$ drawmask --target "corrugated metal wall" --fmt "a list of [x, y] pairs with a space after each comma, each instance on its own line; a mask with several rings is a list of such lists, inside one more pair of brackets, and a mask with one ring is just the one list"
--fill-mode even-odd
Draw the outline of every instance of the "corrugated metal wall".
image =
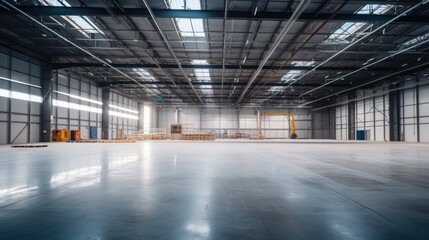
[[[74, 76], [64, 72], [60, 73], [56, 72], [54, 76], [54, 82], [53, 86], [54, 90], [53, 97], [55, 103], [55, 100], [101, 109], [101, 105], [96, 103], [78, 99], [71, 96], [77, 96], [100, 102], [102, 101], [101, 96], [101, 90], [96, 86], [94, 82], [88, 80], [77, 76]], [[101, 113], [87, 111], [58, 106], [53, 106], [53, 116], [52, 129], [58, 129], [81, 130], [81, 138], [89, 138], [89, 128], [92, 126], [98, 128], [98, 136], [101, 136]]]
[[[111, 139], [116, 138], [117, 130], [121, 130], [126, 134], [133, 132], [138, 131], [138, 119], [133, 119], [110, 115], [110, 127], [109, 134]], [[116, 93], [110, 92], [110, 103], [115, 106], [139, 112], [138, 103], [136, 101]], [[122, 110], [116, 108], [111, 110], [128, 114], [131, 112], [124, 111], [120, 111]]]
[[[419, 73], [412, 76], [404, 77], [394, 86], [400, 90], [396, 90], [399, 94], [400, 98], [399, 102], [400, 114], [400, 140], [408, 142], [429, 142], [429, 107], [429, 77], [427, 73]], [[355, 102], [356, 116], [355, 120], [356, 126], [356, 130], [365, 130], [367, 133], [367, 139], [374, 141], [390, 141], [389, 122], [389, 91], [393, 91], [384, 86], [373, 89], [355, 91], [357, 100]], [[349, 126], [347, 105], [343, 104], [335, 107], [336, 115], [336, 139], [343, 140], [348, 140], [348, 130]], [[348, 99], [345, 97], [340, 97], [337, 102], [343, 102]]]
[[12, 142], [17, 143], [39, 142], [40, 138], [41, 105], [40, 101], [42, 97], [41, 85], [42, 63], [35, 59], [0, 46], [0, 129], [0, 144], [7, 144]]
[[[61, 71], [54, 74], [54, 106], [56, 101], [60, 101], [75, 104], [83, 109], [78, 109], [72, 107], [56, 106], [53, 107], [53, 129], [60, 129], [81, 130], [81, 138], [89, 138], [90, 131], [90, 127], [97, 127], [98, 133], [98, 138], [102, 138], [101, 127], [101, 117], [102, 89], [97, 87], [95, 82], [90, 80]], [[109, 138], [116, 138], [117, 130], [122, 130], [126, 133], [132, 132], [138, 130], [138, 120], [109, 114]], [[138, 102], [129, 98], [123, 96], [117, 93], [111, 92], [109, 105], [112, 105], [117, 108], [110, 107], [109, 110], [121, 114], [135, 115], [138, 116], [138, 113], [131, 113], [120, 108], [138, 112]], [[90, 111], [97, 109], [101, 112]], [[93, 108], [90, 110], [87, 108]]]
[[[257, 110], [253, 108], [222, 108], [215, 107], [211, 108], [178, 108], [178, 122], [184, 124], [185, 128], [189, 128], [212, 131], [219, 137], [224, 135], [238, 132], [252, 134], [256, 134], [259, 128]], [[267, 115], [262, 117], [262, 126], [263, 134], [268, 138], [289, 138], [291, 131], [288, 117], [280, 116], [271, 116]], [[311, 112], [307, 109], [299, 109], [293, 111], [296, 115], [296, 127], [299, 138], [311, 138]], [[171, 108], [158, 108], [158, 115], [159, 119], [157, 126], [161, 128], [166, 128], [168, 134], [170, 131], [170, 125], [176, 122], [176, 110]], [[267, 111], [278, 111], [280, 110], [261, 109], [260, 112]], [[288, 112], [288, 110], [284, 110], [281, 112]]]

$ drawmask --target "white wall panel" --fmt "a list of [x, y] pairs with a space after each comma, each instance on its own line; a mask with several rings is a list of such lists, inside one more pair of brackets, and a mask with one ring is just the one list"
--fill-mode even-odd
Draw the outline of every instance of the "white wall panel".
[[422, 134], [420, 136], [420, 141], [423, 142], [429, 142], [429, 124], [427, 123], [425, 124], [421, 124], [420, 126], [420, 130]]
[[[14, 143], [27, 143], [28, 141], [28, 130], [23, 128], [27, 128], [29, 126], [25, 123], [18, 123], [12, 122], [11, 125], [11, 140], [13, 140], [15, 139]], [[21, 133], [18, 137], [18, 135], [21, 131]], [[24, 131], [21, 130], [24, 129]]]
[[8, 127], [8, 123], [6, 122], [0, 122], [0, 129], [2, 130], [0, 136], [0, 145], [7, 144], [8, 142], [8, 133], [7, 131]]
[[8, 107], [9, 99], [4, 97], [0, 97], [0, 111], [4, 111], [4, 112], [8, 111]]
[[30, 126], [30, 142], [39, 142], [40, 140], [40, 126], [41, 128], [40, 124], [32, 123]]

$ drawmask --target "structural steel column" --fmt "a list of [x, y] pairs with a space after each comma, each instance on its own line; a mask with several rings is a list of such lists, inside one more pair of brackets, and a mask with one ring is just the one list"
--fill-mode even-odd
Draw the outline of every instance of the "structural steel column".
[[238, 105], [237, 110], [237, 130], [239, 134], [240, 132], [240, 108]]
[[400, 91], [393, 91], [389, 93], [389, 104], [388, 108], [389, 118], [389, 127], [390, 141], [400, 141]]
[[40, 138], [42, 142], [51, 142], [52, 123], [53, 115], [52, 117], [53, 109], [53, 72], [51, 66], [46, 65], [42, 67], [42, 95], [43, 99], [42, 103], [41, 122], [41, 136]]
[[329, 118], [330, 126], [329, 131], [330, 139], [336, 139], [337, 135], [336, 137], [336, 109], [337, 108], [333, 107], [331, 108], [330, 109]]
[[416, 92], [415, 96], [416, 106], [416, 118], [417, 136], [417, 142], [420, 142], [421, 137], [420, 130], [420, 97], [419, 93], [420, 89], [419, 84], [419, 75], [417, 75], [416, 78], [416, 86], [415, 90]]
[[102, 109], [102, 117], [101, 121], [102, 131], [102, 139], [109, 139], [109, 131], [110, 119], [109, 114], [110, 94], [110, 89], [108, 88], [103, 88], [102, 91], [102, 104], [103, 102]]
[[[348, 140], [354, 140], [356, 139], [355, 135], [356, 129], [356, 102], [354, 101], [352, 101], [348, 103]], [[353, 93], [349, 95], [348, 99], [355, 99], [355, 94]]]
[[[139, 102], [138, 105], [138, 119], [139, 117], [138, 122], [138, 130], [142, 130], [144, 127], [144, 104]], [[158, 108], [155, 108], [158, 114], [159, 111]]]

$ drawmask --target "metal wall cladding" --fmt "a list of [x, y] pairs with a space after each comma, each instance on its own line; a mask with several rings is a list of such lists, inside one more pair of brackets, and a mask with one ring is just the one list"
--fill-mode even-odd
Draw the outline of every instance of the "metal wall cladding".
[[39, 60], [26, 56], [23, 54], [0, 46], [0, 76], [7, 79], [0, 79], [0, 89], [3, 93], [7, 93], [9, 96], [0, 96], [0, 144], [7, 144], [12, 142], [17, 143], [27, 143], [40, 141], [40, 125], [41, 103], [22, 99], [31, 95], [41, 97], [41, 74], [42, 64]]
[[[219, 136], [225, 133], [230, 134], [240, 132], [250, 134], [258, 132], [259, 122], [256, 108], [192, 108], [181, 107], [178, 112], [178, 122], [184, 125], [185, 130], [187, 128], [199, 130], [205, 130], [213, 132]], [[262, 119], [262, 124], [263, 134], [268, 138], [289, 138], [290, 134], [289, 118], [281, 116], [268, 116]], [[308, 110], [298, 110], [296, 119], [297, 130], [300, 138], [311, 138], [311, 112]], [[170, 125], [176, 123], [176, 110], [172, 108], [158, 108], [158, 119], [157, 126], [160, 128], [166, 128], [168, 134], [170, 131]], [[271, 109], [263, 109], [259, 111], [274, 111]], [[290, 110], [286, 109], [282, 112], [287, 112]]]

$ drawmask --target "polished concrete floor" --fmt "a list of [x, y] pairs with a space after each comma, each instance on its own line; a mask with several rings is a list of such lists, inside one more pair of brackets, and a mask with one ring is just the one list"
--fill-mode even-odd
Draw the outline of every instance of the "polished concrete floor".
[[87, 144], [53, 143], [43, 149], [13, 149], [8, 146], [0, 146], [0, 239], [94, 240], [111, 239], [292, 239], [390, 239], [429, 239], [429, 144], [348, 143], [332, 141], [260, 142], [245, 141], [232, 143], [227, 141], [205, 142], [181, 142], [161, 141], [130, 144]]

